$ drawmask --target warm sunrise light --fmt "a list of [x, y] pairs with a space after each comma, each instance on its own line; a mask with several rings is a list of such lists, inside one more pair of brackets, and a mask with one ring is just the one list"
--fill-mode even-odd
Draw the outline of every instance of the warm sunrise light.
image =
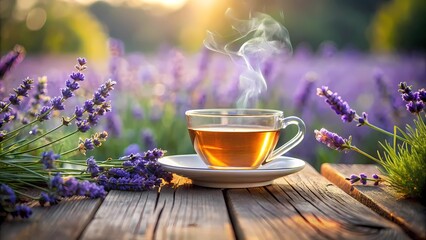
[[[126, 4], [131, 6], [146, 7], [161, 7], [165, 9], [173, 11], [181, 8], [189, 1], [187, 0], [102, 0], [104, 1], [115, 5]], [[67, 0], [77, 2], [83, 4], [90, 4], [98, 0]]]
[[179, 9], [184, 6], [187, 2], [187, 0], [136, 0], [146, 4], [158, 5], [163, 7], [168, 8], [171, 10], [175, 10]]

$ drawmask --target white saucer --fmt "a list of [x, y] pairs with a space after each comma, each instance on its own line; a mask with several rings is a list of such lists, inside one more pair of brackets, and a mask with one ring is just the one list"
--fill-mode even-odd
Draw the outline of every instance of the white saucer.
[[191, 154], [189, 155], [184, 155], [166, 156], [159, 159], [159, 162], [166, 171], [172, 172], [192, 179], [193, 184], [206, 187], [217, 188], [237, 188], [258, 187], [272, 184], [273, 180], [277, 178], [297, 172], [303, 169], [305, 165], [305, 161], [295, 158], [281, 156], [255, 170], [221, 170], [211, 169], [195, 154]]

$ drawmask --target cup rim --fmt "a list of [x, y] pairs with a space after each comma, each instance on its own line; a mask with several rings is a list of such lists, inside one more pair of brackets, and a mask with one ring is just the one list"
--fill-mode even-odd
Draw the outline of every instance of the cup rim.
[[[225, 117], [223, 116], [230, 117], [264, 117], [279, 116], [283, 116], [283, 111], [279, 110], [269, 109], [247, 108], [214, 108], [210, 109], [195, 109], [187, 110], [185, 113], [186, 116], [209, 117]], [[227, 112], [232, 112], [230, 111], [242, 111], [245, 113], [243, 114], [223, 114]]]

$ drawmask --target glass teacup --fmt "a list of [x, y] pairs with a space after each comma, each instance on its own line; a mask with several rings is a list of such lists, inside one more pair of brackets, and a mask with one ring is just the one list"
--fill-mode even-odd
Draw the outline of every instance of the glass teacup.
[[[186, 111], [187, 126], [194, 149], [201, 159], [212, 169], [256, 169], [263, 163], [271, 161], [287, 152], [301, 142], [304, 136], [305, 130], [305, 123], [299, 118], [294, 116], [284, 117], [284, 113], [278, 110], [258, 109], [199, 109]], [[294, 137], [276, 149], [275, 148], [278, 142], [280, 135], [287, 126], [295, 124], [299, 129]]]

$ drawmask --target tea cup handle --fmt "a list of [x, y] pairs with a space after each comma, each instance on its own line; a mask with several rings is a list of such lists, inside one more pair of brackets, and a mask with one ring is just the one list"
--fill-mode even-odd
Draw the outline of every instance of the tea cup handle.
[[303, 140], [306, 129], [304, 122], [299, 118], [294, 116], [290, 116], [280, 119], [282, 123], [281, 129], [285, 129], [288, 125], [297, 125], [298, 129], [298, 131], [294, 137], [284, 144], [278, 148], [273, 151], [269, 157], [265, 162], [269, 162], [275, 158], [280, 156], [287, 152], [293, 148], [297, 145]]

